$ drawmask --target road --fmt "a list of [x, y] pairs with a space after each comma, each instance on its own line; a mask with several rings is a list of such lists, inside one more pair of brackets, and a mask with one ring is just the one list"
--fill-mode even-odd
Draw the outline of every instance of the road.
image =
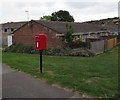
[[[48, 84], [47, 84], [44, 82], [33, 77], [22, 72], [14, 71], [16, 70], [12, 69], [11, 68], [4, 65], [2, 65], [2, 74], [1, 73], [0, 76], [2, 75], [2, 94], [2, 98], [65, 98], [62, 100], [68, 100], [72, 98], [80, 98], [80, 96], [74, 94], [74, 93], [66, 91], [66, 90], [52, 86]], [[79, 99], [82, 100], [84, 99]], [[0, 88], [1, 90], [1, 86]]]

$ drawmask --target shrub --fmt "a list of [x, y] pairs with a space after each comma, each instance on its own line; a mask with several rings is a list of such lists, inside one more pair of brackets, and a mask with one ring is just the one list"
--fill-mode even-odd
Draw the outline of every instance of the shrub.
[[14, 44], [4, 50], [5, 52], [9, 52], [22, 53], [34, 53], [34, 46], [32, 45], [28, 45], [18, 44]]
[[[91, 52], [91, 51], [86, 48], [78, 48], [74, 49], [68, 48], [48, 48], [47, 50], [43, 50], [43, 54], [45, 55], [60, 56], [94, 56], [95, 54]], [[5, 52], [9, 52], [22, 53], [31, 53], [29, 54], [34, 53], [39, 54], [39, 52], [37, 49], [36, 51], [33, 45], [29, 45], [17, 44], [13, 44], [13, 45], [9, 47], [4, 50]]]
[[46, 50], [45, 49], [44, 54], [48, 55], [59, 56], [94, 56], [95, 54], [88, 49], [84, 48], [75, 48], [77, 49], [65, 48], [62, 49], [58, 48], [50, 48]]
[[65, 55], [65, 50], [60, 48], [48, 48], [48, 49], [43, 51], [43, 54], [50, 55], [61, 56]]
[[70, 56], [85, 56], [86, 57], [91, 56], [95, 56], [95, 54], [88, 49], [84, 48], [78, 48], [70, 50], [69, 55]]

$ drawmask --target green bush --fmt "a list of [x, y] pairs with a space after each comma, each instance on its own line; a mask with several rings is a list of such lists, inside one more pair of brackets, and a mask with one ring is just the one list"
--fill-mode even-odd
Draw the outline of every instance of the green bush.
[[83, 57], [95, 56], [95, 54], [88, 49], [84, 48], [78, 48], [70, 50], [69, 55], [70, 56], [85, 56]]
[[4, 50], [4, 52], [9, 52], [22, 53], [34, 53], [35, 49], [34, 51], [34, 46], [32, 45], [28, 45], [18, 44], [14, 44]]
[[86, 48], [74, 48], [76, 49], [66, 48], [62, 49], [58, 48], [50, 48], [46, 50], [45, 49], [44, 54], [48, 55], [61, 56], [87, 56], [85, 57], [90, 56], [95, 56], [95, 54], [88, 49]]
[[57, 48], [48, 48], [48, 49], [43, 51], [43, 54], [48, 55], [63, 56], [65, 55], [65, 53], [66, 50], [65, 49]]
[[[69, 48], [49, 48], [45, 50], [43, 50], [43, 54], [45, 55], [60, 56], [94, 56], [94, 52], [93, 54], [91, 51], [86, 48], [77, 48], [73, 49]], [[18, 44], [14, 44], [4, 50], [5, 52], [9, 52], [22, 53], [28, 53], [33, 54], [31, 53], [39, 54], [39, 52], [37, 49], [36, 51], [33, 45], [28, 45]]]

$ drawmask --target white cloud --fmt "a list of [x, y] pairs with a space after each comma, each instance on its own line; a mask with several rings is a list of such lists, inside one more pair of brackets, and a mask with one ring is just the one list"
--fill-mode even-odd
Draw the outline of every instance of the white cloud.
[[117, 13], [118, 11], [117, 4], [119, 0], [84, 0], [43, 0], [45, 1], [41, 0], [1, 0], [0, 2], [2, 6], [0, 6], [0, 10], [2, 18], [0, 21], [0, 23], [2, 22], [6, 22], [27, 20], [27, 14], [26, 16], [25, 10], [28, 10], [29, 12], [29, 19], [32, 19], [37, 20], [41, 17], [45, 15], [51, 15], [51, 13], [52, 13], [59, 10], [68, 10], [70, 13], [75, 19], [75, 21], [80, 21], [78, 22], [89, 20], [99, 19], [111, 17], [116, 17], [118, 13]]

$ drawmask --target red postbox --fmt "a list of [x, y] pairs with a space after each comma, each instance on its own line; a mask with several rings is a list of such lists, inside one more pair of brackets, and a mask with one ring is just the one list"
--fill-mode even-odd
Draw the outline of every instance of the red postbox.
[[42, 34], [37, 34], [35, 35], [36, 41], [36, 50], [39, 50], [40, 52], [40, 71], [42, 74], [42, 50], [45, 50], [46, 48], [46, 35]]
[[37, 34], [35, 35], [36, 41], [36, 50], [45, 50], [46, 48], [46, 35], [42, 34]]

